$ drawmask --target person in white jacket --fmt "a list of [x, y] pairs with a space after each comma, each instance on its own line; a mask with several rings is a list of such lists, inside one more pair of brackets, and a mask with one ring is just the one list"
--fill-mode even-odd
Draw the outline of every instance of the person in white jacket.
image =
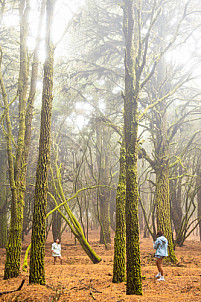
[[58, 237], [52, 245], [52, 255], [54, 258], [54, 266], [56, 263], [56, 259], [58, 258], [60, 259], [60, 263], [62, 266], [62, 262], [61, 249], [61, 245], [59, 240]]
[[163, 268], [162, 263], [162, 259], [167, 256], [168, 256], [168, 241], [164, 235], [162, 231], [158, 231], [157, 234], [157, 238], [155, 242], [154, 243], [154, 249], [156, 249], [155, 255], [156, 259], [156, 265], [158, 269], [158, 274], [154, 277], [158, 278], [157, 281], [165, 281], [164, 276]]

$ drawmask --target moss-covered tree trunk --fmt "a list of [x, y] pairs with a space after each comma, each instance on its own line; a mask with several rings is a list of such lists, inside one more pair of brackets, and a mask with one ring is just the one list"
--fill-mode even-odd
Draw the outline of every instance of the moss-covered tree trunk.
[[[180, 179], [172, 180], [170, 183], [170, 187], [171, 205], [171, 218], [173, 222], [177, 240], [179, 246], [182, 239], [180, 236], [179, 236], [182, 219], [182, 199], [181, 194], [182, 182], [182, 178], [178, 178]], [[179, 168], [180, 170], [179, 174], [181, 175], [182, 174], [182, 170]]]
[[138, 123], [139, 121], [138, 102], [140, 87], [139, 79], [136, 71], [138, 68], [136, 59], [139, 45], [138, 17], [139, 2], [131, 0], [124, 0], [124, 21], [123, 25], [126, 49], [125, 50], [125, 85], [124, 108], [125, 145], [126, 147], [126, 251], [127, 261], [126, 265], [127, 271], [127, 276], [126, 293], [129, 295], [133, 294], [142, 295], [141, 267], [140, 260], [139, 233], [138, 208], [138, 193], [137, 170], [138, 149], [138, 145], [137, 141], [138, 137]]
[[126, 156], [125, 143], [123, 139], [121, 146], [120, 155], [120, 164], [119, 181], [117, 189], [116, 202], [116, 225], [114, 243], [114, 253], [113, 276], [113, 282], [116, 283], [124, 282], [126, 278], [126, 268], [125, 264], [126, 258], [126, 227], [125, 214], [126, 192]]
[[[197, 172], [196, 183], [197, 187], [199, 187], [197, 194], [197, 204], [198, 206], [197, 211], [198, 219], [199, 219], [201, 219], [201, 167], [199, 163], [197, 167]], [[200, 242], [201, 240], [201, 220], [200, 220], [199, 224], [199, 228]]]
[[38, 77], [39, 57], [39, 48], [41, 41], [41, 28], [43, 20], [45, 9], [45, 0], [41, 0], [41, 9], [39, 21], [38, 25], [38, 29], [35, 48], [33, 54], [33, 58], [31, 71], [31, 75], [30, 88], [27, 102], [25, 120], [24, 146], [23, 147], [21, 163], [20, 178], [20, 195], [22, 196], [23, 200], [25, 199], [26, 183], [27, 165], [30, 148], [32, 128], [32, 124], [34, 105], [35, 97], [36, 93], [36, 89]]
[[30, 268], [29, 281], [30, 283], [45, 284], [45, 271], [44, 267], [45, 245], [46, 218], [47, 204], [48, 176], [50, 161], [50, 142], [51, 128], [52, 106], [53, 72], [54, 52], [54, 48], [51, 37], [51, 29], [55, 0], [48, 0], [46, 4], [46, 49], [47, 55], [44, 65], [43, 85], [41, 119], [40, 136], [39, 145], [39, 155], [36, 174], [35, 196], [34, 205], [33, 222], [31, 242]]
[[14, 166], [12, 150], [12, 137], [11, 122], [9, 114], [9, 107], [7, 95], [3, 80], [2, 74], [0, 70], [0, 82], [3, 99], [4, 107], [4, 114], [6, 122], [6, 138], [7, 150], [9, 169], [9, 179], [11, 190], [12, 195], [11, 206], [11, 213], [10, 232], [9, 241], [7, 244], [6, 262], [5, 266], [4, 277], [6, 279], [18, 276], [19, 272], [20, 262], [20, 253], [17, 248], [12, 254], [13, 245], [16, 249], [17, 240], [18, 239], [17, 208], [17, 198], [15, 182], [14, 175]]
[[155, 140], [155, 146], [156, 162], [155, 166], [156, 180], [156, 197], [155, 201], [157, 210], [157, 227], [158, 231], [163, 231], [164, 235], [168, 239], [168, 243], [169, 257], [170, 261], [174, 263], [177, 262], [173, 246], [172, 233], [171, 221], [170, 216], [170, 207], [169, 184], [169, 144], [167, 138], [167, 124], [165, 110], [165, 104], [161, 103], [158, 109], [159, 112], [163, 112], [163, 118], [161, 123], [161, 117], [158, 117], [158, 127], [160, 130]]
[[[62, 203], [69, 217], [69, 219], [61, 212], [59, 208], [61, 204], [59, 206], [53, 195], [49, 192], [49, 194], [53, 199], [55, 203], [56, 207], [51, 211], [48, 213], [46, 218], [55, 211], [58, 210], [59, 213], [63, 218], [66, 221], [75, 237], [77, 238], [81, 245], [83, 249], [89, 257], [94, 264], [101, 262], [101, 258], [97, 256], [95, 252], [89, 244], [84, 235], [82, 228], [80, 224], [77, 220], [76, 218], [71, 211], [67, 202], [70, 200], [65, 200], [65, 199], [62, 187], [60, 182], [60, 178], [58, 179], [57, 177], [57, 181], [59, 185], [59, 187], [57, 190], [56, 186], [54, 178], [53, 180], [54, 186], [56, 194], [59, 195], [63, 202]], [[56, 175], [60, 175], [60, 173], [57, 164], [56, 165], [57, 172], [58, 174]], [[52, 175], [53, 177], [53, 172]], [[76, 195], [77, 197], [77, 192]]]
[[[154, 113], [154, 117], [158, 130], [155, 136], [154, 142], [155, 162], [154, 168], [156, 175], [156, 199], [155, 199], [157, 211], [157, 227], [158, 231], [163, 231], [165, 236], [168, 240], [169, 259], [174, 263], [177, 262], [173, 246], [172, 233], [171, 221], [170, 214], [170, 205], [169, 182], [169, 162], [170, 158], [169, 149], [169, 144], [167, 130], [167, 105], [165, 101], [158, 104], [157, 109]], [[159, 63], [157, 67], [157, 81], [160, 83], [165, 79], [166, 75], [166, 64], [163, 58]], [[166, 91], [166, 87], [165, 84], [159, 93], [160, 98]]]
[[[108, 185], [110, 177], [110, 152], [108, 147], [108, 143], [110, 138], [110, 134], [107, 128], [105, 132], [102, 126], [97, 122], [96, 132], [97, 140], [97, 151], [96, 153], [98, 172], [99, 185]], [[107, 243], [111, 243], [110, 217], [110, 191], [103, 187], [98, 190], [98, 204], [99, 206], [98, 211], [99, 211], [98, 215], [101, 228], [100, 229], [100, 243], [107, 245]]]
[[56, 210], [53, 214], [52, 230], [53, 238], [54, 242], [58, 237], [59, 239], [60, 241], [61, 239], [61, 225], [62, 219], [61, 221], [61, 216]]
[[[7, 218], [6, 211], [7, 213], [6, 198], [6, 172], [7, 168], [6, 163], [7, 160], [6, 155], [6, 144], [5, 139], [2, 133], [0, 135], [0, 183], [1, 187], [0, 194], [0, 220], [1, 224], [0, 233], [0, 248], [4, 248], [6, 247], [7, 239]], [[5, 6], [5, 2], [4, 0], [1, 4], [0, 24], [2, 23], [2, 19], [4, 14]]]
[[7, 164], [6, 147], [4, 139], [3, 139], [1, 135], [0, 152], [0, 198], [0, 226], [1, 224], [0, 231], [0, 248], [4, 248], [6, 247], [7, 239], [7, 211], [6, 192], [6, 180]]
[[[85, 237], [83, 230], [80, 224], [70, 209], [68, 202], [73, 199], [71, 198], [75, 198], [78, 196], [79, 192], [84, 191], [87, 189], [85, 188], [81, 189], [76, 192], [74, 196], [67, 200], [66, 201], [61, 182], [62, 177], [60, 169], [58, 166], [58, 147], [55, 153], [54, 161], [56, 174], [56, 179], [53, 174], [53, 170], [51, 167], [52, 185], [53, 187], [56, 195], [61, 202], [62, 199], [62, 202], [59, 206], [58, 204], [55, 197], [49, 192], [48, 192], [54, 201], [56, 207], [51, 211], [47, 214], [46, 218], [47, 218], [57, 210], [62, 217], [66, 222], [70, 228], [75, 237], [80, 243], [83, 249], [89, 257], [94, 264], [95, 264], [101, 261], [101, 259], [95, 252], [89, 244], [86, 238]], [[69, 218], [69, 220], [60, 210], [61, 205], [63, 205], [66, 212]]]
[[26, 101], [28, 86], [28, 69], [27, 46], [28, 24], [28, 15], [30, 6], [28, 0], [21, 0], [19, 9], [20, 13], [20, 68], [18, 84], [19, 104], [19, 126], [17, 144], [17, 148], [15, 158], [15, 162], [13, 162], [12, 155], [12, 135], [11, 124], [9, 116], [9, 107], [8, 102], [5, 106], [5, 111], [7, 130], [7, 143], [9, 171], [9, 178], [12, 196], [11, 207], [11, 215], [9, 235], [6, 251], [6, 258], [4, 275], [4, 279], [15, 277], [19, 276], [20, 265], [21, 243], [22, 234], [23, 214], [24, 199], [21, 193], [22, 185], [20, 181], [21, 168], [22, 154], [24, 146], [25, 126]]
[[155, 200], [157, 207], [157, 229], [163, 231], [165, 236], [168, 240], [168, 252], [170, 260], [174, 263], [177, 262], [177, 261], [173, 247], [172, 234], [170, 215], [170, 211], [169, 192], [169, 166], [168, 162], [164, 159], [164, 165], [161, 165], [159, 169], [156, 170], [156, 202]]
[[[33, 108], [33, 104], [35, 96], [37, 77], [38, 63], [37, 54], [40, 40], [39, 36], [34, 53], [29, 99], [27, 103], [28, 77], [28, 66], [27, 47], [28, 25], [28, 18], [30, 6], [29, 0], [19, 1], [20, 5], [20, 68], [18, 85], [19, 103], [19, 126], [17, 146], [15, 161], [13, 161], [12, 146], [12, 134], [11, 123], [9, 115], [9, 105], [8, 105], [6, 93], [4, 93], [5, 114], [7, 130], [6, 136], [7, 142], [7, 147], [9, 170], [9, 178], [12, 196], [11, 213], [11, 219], [8, 244], [7, 243], [5, 269], [4, 278], [7, 279], [12, 277], [16, 277], [19, 275], [20, 261], [21, 245], [23, 216], [23, 211], [26, 186], [26, 180], [27, 162], [31, 136], [31, 125]], [[39, 31], [41, 27], [39, 23]]]
[[[99, 189], [99, 193], [100, 213], [100, 220], [101, 224], [100, 235], [100, 243], [102, 244], [106, 243], [111, 243], [111, 239], [110, 218], [110, 192], [111, 191], [106, 188], [103, 187]], [[108, 185], [109, 181], [110, 173], [109, 175], [110, 164], [109, 157], [107, 153], [108, 152], [104, 152], [104, 161], [102, 162], [101, 173], [101, 180], [100, 184], [103, 185]], [[110, 152], [109, 150], [108, 153]]]
[[20, 70], [18, 87], [19, 99], [19, 126], [17, 150], [15, 164], [12, 163], [12, 146], [10, 142], [12, 138], [12, 134], [10, 121], [8, 121], [9, 117], [9, 107], [6, 111], [7, 129], [9, 129], [7, 135], [11, 137], [8, 140], [8, 156], [10, 181], [12, 194], [11, 219], [9, 237], [9, 241], [7, 247], [7, 255], [5, 269], [5, 278], [16, 277], [19, 273], [21, 245], [22, 229], [23, 217], [24, 195], [26, 187], [26, 178], [27, 162], [29, 150], [31, 134], [31, 126], [33, 107], [33, 103], [36, 89], [38, 62], [37, 55], [39, 39], [34, 53], [34, 58], [33, 62], [30, 92], [26, 109], [26, 102], [28, 86], [28, 70], [27, 47], [28, 23], [29, 1], [20, 1]]

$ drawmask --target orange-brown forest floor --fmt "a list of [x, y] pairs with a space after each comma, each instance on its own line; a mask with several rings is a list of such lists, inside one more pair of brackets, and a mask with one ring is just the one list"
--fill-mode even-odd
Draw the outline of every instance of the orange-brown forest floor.
[[[113, 260], [113, 243], [107, 251], [98, 242], [99, 235], [98, 231], [91, 231], [89, 235], [89, 240], [95, 251], [103, 260], [98, 264], [93, 264], [83, 251], [79, 244], [74, 245], [74, 241], [70, 234], [66, 232], [62, 238], [62, 247], [63, 265], [60, 265], [59, 260], [54, 267], [51, 255], [51, 247], [52, 239], [51, 234], [48, 238], [46, 245], [45, 270], [46, 274], [46, 286], [33, 285], [29, 285], [28, 280], [28, 272], [22, 272], [18, 278], [7, 280], [3, 280], [3, 275], [5, 259], [5, 249], [0, 249], [0, 292], [18, 288], [22, 280], [25, 279], [25, 283], [23, 287], [20, 291], [0, 296], [0, 301], [26, 301], [30, 302], [35, 301], [45, 302], [60, 301], [101, 301], [115, 301], [113, 302], [122, 301], [145, 301], [149, 302], [156, 301], [201, 301], [201, 244], [198, 240], [198, 237], [191, 237], [191, 240], [186, 241], [184, 247], [176, 247], [176, 254], [178, 261], [177, 265], [164, 264], [165, 282], [157, 282], [154, 277], [157, 272], [155, 265], [155, 258], [151, 257], [154, 252], [152, 245], [152, 238], [146, 239], [140, 238], [142, 274], [146, 279], [142, 281], [143, 291], [143, 296], [127, 296], [125, 282], [121, 284], [116, 284], [112, 283]], [[23, 243], [22, 258], [23, 261], [25, 251], [30, 241], [30, 234]]]

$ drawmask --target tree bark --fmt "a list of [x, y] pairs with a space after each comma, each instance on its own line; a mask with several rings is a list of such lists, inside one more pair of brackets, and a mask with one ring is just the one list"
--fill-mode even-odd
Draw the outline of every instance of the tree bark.
[[0, 184], [1, 188], [0, 193], [0, 221], [1, 225], [0, 230], [0, 248], [4, 248], [6, 247], [7, 239], [7, 211], [6, 192], [6, 181], [7, 163], [6, 148], [4, 139], [1, 136], [1, 141], [0, 160]]
[[[197, 208], [198, 213], [197, 216], [198, 214], [198, 219], [200, 219], [201, 218], [201, 167], [198, 163], [197, 172], [196, 183], [197, 187], [200, 187], [198, 190], [197, 195], [197, 200], [198, 210]], [[201, 240], [201, 219], [199, 222], [199, 228], [200, 242]]]
[[[96, 132], [97, 136], [97, 155], [96, 153], [97, 162], [99, 177], [99, 184], [102, 185], [108, 185], [109, 180], [110, 176], [109, 170], [110, 168], [110, 152], [108, 146], [108, 144], [110, 137], [109, 131], [104, 131], [100, 125], [101, 124], [97, 124]], [[100, 231], [100, 243], [103, 244], [107, 245], [107, 243], [111, 243], [110, 219], [110, 193], [107, 189], [103, 188], [98, 189], [98, 194], [99, 212], [98, 214], [99, 218], [99, 222], [101, 226]]]
[[55, 0], [47, 0], [46, 7], [46, 45], [47, 57], [44, 65], [43, 88], [42, 100], [41, 121], [39, 148], [39, 156], [36, 174], [35, 196], [34, 205], [33, 222], [31, 242], [30, 268], [29, 283], [45, 284], [45, 271], [44, 267], [45, 245], [46, 218], [47, 204], [48, 176], [50, 161], [50, 143], [51, 129], [52, 107], [53, 74], [54, 48], [51, 37], [51, 29]]
[[[170, 215], [169, 176], [169, 162], [170, 158], [169, 151], [169, 142], [167, 136], [167, 121], [166, 102], [162, 102], [158, 104], [156, 112], [153, 114], [156, 121], [157, 128], [158, 130], [155, 136], [154, 144], [155, 160], [156, 158], [154, 167], [156, 175], [156, 201], [157, 227], [158, 231], [163, 231], [164, 234], [168, 241], [169, 258], [171, 262], [176, 263], [177, 259], [174, 252], [172, 236], [172, 231]], [[162, 82], [166, 75], [165, 63], [164, 60], [161, 60], [158, 65], [157, 72], [157, 79], [159, 83]], [[166, 88], [164, 83], [163, 89], [158, 93], [160, 98], [164, 92], [165, 93]]]
[[125, 214], [126, 192], [126, 156], [125, 143], [123, 139], [121, 146], [120, 155], [120, 162], [119, 183], [117, 188], [116, 205], [116, 226], [114, 242], [114, 253], [113, 276], [113, 282], [116, 283], [124, 282], [125, 281], [126, 273], [125, 261], [126, 251], [126, 227]]
[[6, 251], [6, 258], [4, 275], [4, 279], [16, 277], [19, 275], [20, 267], [21, 241], [22, 235], [23, 213], [24, 199], [21, 193], [22, 189], [22, 185], [20, 181], [21, 166], [22, 154], [24, 146], [25, 124], [26, 101], [28, 86], [28, 69], [27, 46], [28, 25], [29, 1], [21, 0], [19, 9], [20, 13], [20, 68], [18, 84], [19, 104], [19, 127], [17, 143], [17, 149], [15, 157], [15, 161], [13, 161], [12, 146], [12, 132], [11, 123], [9, 115], [9, 106], [6, 93], [4, 93], [5, 116], [7, 128], [7, 147], [9, 170], [9, 179], [12, 197], [11, 206], [11, 217], [9, 235]]
[[[170, 183], [171, 201], [171, 216], [174, 226], [175, 231], [176, 233], [177, 243], [179, 246], [182, 239], [183, 238], [179, 238], [179, 233], [181, 225], [182, 219], [182, 208], [181, 189], [181, 185], [182, 179], [180, 178], [177, 180], [172, 180]], [[182, 171], [181, 170], [181, 168], [179, 173], [181, 176]]]
[[129, 295], [135, 294], [142, 295], [141, 265], [140, 260], [139, 233], [138, 204], [138, 193], [137, 170], [138, 149], [138, 145], [137, 141], [138, 137], [138, 125], [139, 121], [138, 102], [140, 87], [139, 79], [136, 73], [138, 66], [134, 66], [137, 62], [136, 58], [138, 50], [139, 40], [138, 32], [136, 26], [138, 23], [138, 1], [128, 0], [124, 0], [124, 21], [123, 26], [126, 46], [125, 53], [125, 85], [124, 108], [124, 123], [125, 135], [126, 157], [126, 251], [127, 261], [126, 265], [127, 271], [127, 276], [126, 293]]
[[172, 234], [170, 215], [169, 191], [169, 166], [168, 162], [164, 162], [164, 165], [161, 165], [159, 169], [156, 169], [156, 193], [157, 215], [157, 227], [158, 231], [162, 230], [165, 236], [168, 240], [168, 245], [169, 257], [171, 261], [171, 262], [176, 263], [177, 261], [173, 247]]
[[53, 218], [52, 229], [53, 238], [54, 242], [57, 238], [61, 241], [61, 225], [62, 219], [61, 221], [61, 216], [56, 210], [53, 214]]

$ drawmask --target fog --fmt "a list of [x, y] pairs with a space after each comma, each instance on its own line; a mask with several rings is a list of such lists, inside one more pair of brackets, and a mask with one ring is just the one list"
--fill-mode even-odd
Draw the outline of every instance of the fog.
[[[194, 231], [200, 241], [201, 233], [200, 215], [201, 211], [200, 184], [201, 163], [200, 159], [201, 93], [200, 79], [201, 75], [201, 2], [196, 0], [192, 1], [158, 0], [154, 1], [70, 0], [47, 1], [47, 7], [43, 1], [27, 1], [1, 1], [1, 34], [0, 38], [1, 54], [1, 117], [0, 180], [2, 189], [0, 193], [0, 247], [5, 248], [11, 234], [10, 229], [15, 207], [22, 209], [21, 234], [22, 240], [31, 231], [33, 222], [35, 193], [37, 178], [36, 174], [41, 148], [41, 134], [47, 125], [47, 119], [41, 118], [45, 97], [52, 101], [49, 126], [51, 133], [50, 153], [47, 157], [47, 174], [48, 192], [54, 196], [58, 204], [68, 199], [69, 212], [64, 206], [60, 208], [63, 215], [71, 219], [71, 212], [80, 224], [83, 234], [88, 240], [89, 228], [100, 228], [100, 242], [106, 245], [111, 242], [111, 229], [115, 231], [118, 213], [116, 209], [118, 194], [118, 185], [121, 179], [120, 164], [121, 160], [120, 149], [125, 142], [127, 201], [128, 199], [129, 177], [137, 179], [136, 184], [138, 193], [132, 197], [139, 207], [139, 229], [141, 234], [155, 236], [156, 227], [166, 228], [160, 224], [159, 200], [168, 205], [169, 225], [172, 230], [174, 242], [182, 246], [185, 240]], [[61, 236], [62, 227], [72, 231], [67, 221], [55, 212], [47, 218], [46, 232], [53, 232], [54, 237]], [[55, 208], [56, 202], [48, 194], [44, 216]], [[54, 1], [53, 18], [48, 19], [48, 5]], [[129, 176], [131, 170], [128, 166], [131, 160], [138, 168]], [[133, 16], [125, 9], [128, 4], [133, 8]], [[26, 136], [27, 129], [29, 129], [31, 137], [29, 142]], [[25, 119], [26, 114], [31, 117], [30, 122]], [[29, 157], [23, 156], [29, 148]], [[70, 199], [80, 189], [80, 194]], [[164, 180], [162, 192], [159, 187]], [[48, 89], [45, 80], [49, 80]], [[33, 74], [34, 66], [38, 68]], [[45, 74], [47, 67], [50, 73]], [[27, 113], [30, 107], [34, 110]], [[15, 196], [13, 187], [17, 190]], [[58, 225], [52, 222], [58, 220]]]

